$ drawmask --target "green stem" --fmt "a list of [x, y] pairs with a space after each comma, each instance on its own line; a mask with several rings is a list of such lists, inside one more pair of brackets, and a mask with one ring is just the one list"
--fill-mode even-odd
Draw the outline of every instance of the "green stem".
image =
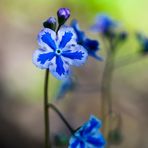
[[44, 119], [45, 123], [44, 121], [45, 125], [45, 148], [51, 148], [50, 139], [50, 127], [49, 122], [50, 124], [49, 120], [49, 116], [48, 105], [48, 84], [49, 74], [49, 70], [47, 69], [45, 73], [45, 77], [44, 88]]
[[55, 105], [54, 105], [50, 103], [49, 102], [48, 107], [52, 109], [57, 113], [60, 118], [64, 123], [67, 127], [71, 133], [73, 135], [75, 131], [68, 122], [62, 114]]
[[[45, 130], [45, 148], [51, 148], [50, 135], [50, 120], [48, 106], [48, 85], [49, 73], [49, 69], [47, 69], [45, 73], [44, 89], [44, 116]], [[57, 30], [56, 33], [56, 35], [61, 26], [59, 25]]]
[[108, 112], [112, 111], [112, 105], [110, 97], [110, 78], [111, 80], [110, 72], [111, 68], [110, 70], [110, 57], [111, 59], [110, 55], [107, 55], [106, 63], [104, 69], [102, 81], [101, 86], [102, 86], [101, 89], [101, 93], [102, 103], [101, 107], [102, 117], [103, 124], [102, 131], [106, 138], [107, 134], [107, 118]]
[[103, 74], [101, 89], [101, 93], [102, 103], [101, 107], [102, 117], [103, 124], [102, 131], [105, 137], [107, 138], [109, 129], [109, 125], [107, 123], [107, 116], [112, 114], [112, 101], [111, 88], [112, 76], [114, 67], [114, 63], [115, 49], [112, 43], [112, 40], [110, 40], [110, 47], [111, 48], [107, 49], [107, 54], [106, 61]]

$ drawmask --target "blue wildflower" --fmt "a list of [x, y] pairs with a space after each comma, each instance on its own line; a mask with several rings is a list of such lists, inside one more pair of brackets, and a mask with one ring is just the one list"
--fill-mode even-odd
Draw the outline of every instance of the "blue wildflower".
[[75, 87], [76, 83], [73, 77], [69, 77], [63, 81], [62, 82], [59, 87], [56, 97], [56, 99], [60, 99], [65, 96], [68, 92], [73, 90]]
[[97, 40], [94, 40], [87, 38], [84, 32], [80, 30], [80, 28], [78, 24], [77, 20], [73, 20], [71, 23], [71, 25], [74, 29], [76, 33], [77, 37], [77, 43], [81, 45], [88, 51], [88, 55], [95, 58], [95, 59], [99, 60], [103, 60], [103, 58], [99, 55], [97, 55], [97, 53], [99, 50], [99, 44]]
[[145, 54], [148, 54], [148, 38], [143, 35], [139, 33], [137, 33], [137, 38], [141, 46], [140, 51]]
[[106, 143], [104, 138], [100, 131], [99, 130], [100, 126], [101, 128], [101, 121], [96, 118], [95, 116], [91, 116], [89, 120], [89, 121], [86, 122], [81, 128], [77, 130], [71, 138], [70, 141], [69, 148], [104, 148], [105, 144]]
[[97, 15], [96, 19], [96, 23], [92, 26], [91, 25], [91, 30], [97, 32], [99, 32], [105, 35], [106, 35], [110, 34], [112, 29], [117, 25], [117, 23], [113, 21], [110, 17], [104, 14], [99, 14], [101, 15]]
[[53, 76], [60, 80], [64, 79], [68, 77], [70, 73], [70, 65], [77, 66], [84, 64], [87, 58], [87, 52], [83, 46], [77, 44], [76, 39], [76, 35], [72, 27], [62, 26], [57, 33], [52, 30], [48, 28], [44, 28], [38, 35], [38, 43], [40, 47], [39, 49], [34, 52], [33, 57], [33, 63], [38, 67], [42, 69], [49, 69]]

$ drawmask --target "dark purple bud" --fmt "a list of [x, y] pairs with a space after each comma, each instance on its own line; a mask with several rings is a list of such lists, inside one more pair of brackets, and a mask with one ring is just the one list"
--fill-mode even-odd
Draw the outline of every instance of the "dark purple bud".
[[48, 18], [44, 23], [43, 21], [43, 25], [46, 29], [47, 28], [51, 29], [55, 31], [56, 30], [56, 26], [57, 22], [56, 18], [52, 17]]
[[119, 39], [122, 40], [123, 40], [127, 39], [128, 35], [127, 32], [121, 32], [119, 35]]
[[58, 21], [60, 26], [64, 24], [68, 19], [70, 16], [70, 10], [67, 8], [61, 8], [57, 11]]
[[120, 128], [116, 128], [116, 129], [110, 131], [109, 134], [108, 138], [110, 143], [115, 144], [120, 144], [121, 143], [123, 139], [123, 135], [121, 129]]

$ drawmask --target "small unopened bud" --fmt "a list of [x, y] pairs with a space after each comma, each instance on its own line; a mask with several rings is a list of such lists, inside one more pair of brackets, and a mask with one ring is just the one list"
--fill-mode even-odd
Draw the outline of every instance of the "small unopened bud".
[[52, 17], [51, 17], [48, 19], [44, 22], [43, 21], [43, 25], [46, 29], [47, 28], [51, 29], [55, 31], [56, 30], [56, 26], [57, 22], [56, 18]]
[[70, 10], [67, 8], [60, 8], [57, 12], [58, 20], [59, 26], [63, 25], [68, 19], [70, 16]]
[[123, 40], [127, 39], [128, 35], [127, 32], [121, 32], [119, 35], [119, 39], [122, 40]]
[[109, 143], [118, 145], [119, 144], [121, 143], [123, 139], [123, 135], [122, 134], [121, 129], [117, 129], [119, 128], [115, 129], [109, 132], [108, 138], [109, 142]]

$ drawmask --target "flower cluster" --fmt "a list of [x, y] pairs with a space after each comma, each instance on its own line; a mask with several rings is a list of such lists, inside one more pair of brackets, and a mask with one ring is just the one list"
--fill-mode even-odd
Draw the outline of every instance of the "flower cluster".
[[57, 13], [58, 17], [58, 21], [59, 25], [57, 31], [55, 31], [57, 22], [55, 18], [51, 17], [46, 21], [43, 23], [44, 27], [39, 33], [37, 38], [39, 46], [41, 46], [36, 50], [33, 55], [33, 63], [38, 67], [42, 69], [49, 69], [53, 76], [55, 76], [57, 79], [62, 80], [68, 78], [70, 74], [70, 67], [71, 65], [75, 66], [79, 66], [83, 65], [86, 61], [88, 53], [84, 47], [78, 44], [77, 43], [77, 37], [75, 32], [73, 28], [68, 26], [63, 25], [69, 17], [70, 13], [69, 9], [63, 8], [61, 8]]
[[82, 126], [77, 130], [71, 138], [70, 141], [69, 148], [104, 148], [105, 146], [105, 142], [106, 144], [105, 140], [103, 136], [99, 130], [99, 129], [101, 126], [101, 121], [94, 116], [91, 116], [89, 120], [90, 121], [88, 121]]

